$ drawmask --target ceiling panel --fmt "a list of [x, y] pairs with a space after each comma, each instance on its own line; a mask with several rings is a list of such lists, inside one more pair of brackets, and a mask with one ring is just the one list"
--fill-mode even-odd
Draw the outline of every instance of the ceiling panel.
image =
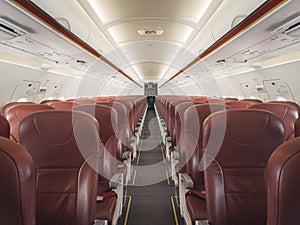
[[197, 23], [207, 8], [211, 4], [212, 0], [162, 0], [108, 0], [88, 0], [91, 6], [93, 6], [103, 24], [111, 23], [111, 22], [119, 20], [123, 20], [135, 18], [163, 18], [180, 19], [189, 21], [193, 23]]
[[[112, 36], [114, 40], [117, 44], [120, 44], [128, 42], [142, 41], [157, 40], [169, 42], [173, 42], [177, 43], [184, 44], [187, 39], [192, 32], [193, 28], [183, 24], [181, 24], [167, 20], [148, 20], [140, 19], [142, 20], [137, 20], [121, 23], [117, 25], [108, 28], [108, 31]], [[146, 29], [150, 30], [155, 29], [163, 30], [163, 34], [159, 36], [143, 36], [139, 35], [137, 31], [142, 29]]]

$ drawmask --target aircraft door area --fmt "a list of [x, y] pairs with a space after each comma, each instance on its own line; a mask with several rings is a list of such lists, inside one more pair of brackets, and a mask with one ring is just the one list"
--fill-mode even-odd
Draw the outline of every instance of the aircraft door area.
[[241, 83], [240, 84], [242, 90], [245, 98], [254, 98], [261, 99], [262, 101], [266, 102], [270, 100], [269, 96], [264, 87], [264, 86], [259, 85], [253, 80], [254, 81], [249, 81]]
[[263, 84], [269, 96], [270, 100], [292, 101], [295, 101], [294, 97], [287, 83], [284, 81], [280, 79], [272, 79], [268, 80], [264, 80], [263, 83]]
[[10, 102], [21, 101], [41, 102], [42, 100], [47, 99], [58, 99], [60, 96], [62, 90], [63, 84], [57, 83], [50, 83], [50, 80], [46, 80], [42, 85], [40, 81], [24, 80], [17, 84], [12, 93], [10, 97]]
[[9, 102], [22, 101], [31, 101], [33, 102], [39, 89], [41, 85], [42, 84], [38, 81], [24, 80], [17, 84], [11, 95], [10, 100]]

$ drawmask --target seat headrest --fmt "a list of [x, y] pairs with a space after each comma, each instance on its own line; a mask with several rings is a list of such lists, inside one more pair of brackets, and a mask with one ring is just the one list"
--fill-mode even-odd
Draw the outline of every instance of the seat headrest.
[[75, 111], [48, 110], [34, 113], [24, 119], [20, 124], [20, 143], [26, 147], [36, 162], [36, 168], [45, 168], [50, 167], [67, 168], [81, 165], [83, 161], [93, 154], [97, 153], [100, 150], [98, 133], [99, 127], [97, 120], [89, 114], [83, 112]]

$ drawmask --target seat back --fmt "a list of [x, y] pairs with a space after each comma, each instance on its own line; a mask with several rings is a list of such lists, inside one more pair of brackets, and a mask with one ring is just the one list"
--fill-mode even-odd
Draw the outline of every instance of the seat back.
[[116, 111], [111, 107], [104, 105], [99, 104], [96, 104], [92, 105], [83, 105], [75, 107], [74, 110], [85, 112], [95, 117], [97, 120], [101, 129], [99, 129], [99, 136], [101, 141], [103, 145], [105, 145], [108, 139], [113, 135], [115, 135], [115, 130], [117, 130], [118, 126], [118, 115]]
[[12, 108], [17, 105], [33, 104], [36, 104], [33, 102], [11, 102], [9, 103], [8, 103], [2, 107], [2, 116], [3, 114], [6, 118], [6, 114], [9, 109], [10, 111], [10, 108]]
[[182, 150], [180, 151], [185, 153], [186, 167], [186, 173], [192, 178], [194, 185], [193, 189], [199, 190], [203, 190], [204, 186], [204, 182], [203, 171], [199, 171], [199, 163], [202, 156], [202, 125], [205, 120], [210, 114], [223, 110], [229, 109], [229, 106], [222, 104], [200, 104], [189, 107], [185, 112], [184, 117], [184, 144], [181, 145]]
[[253, 105], [256, 104], [257, 104], [257, 103], [245, 101], [232, 101], [224, 103], [232, 108], [237, 108], [244, 109], [248, 108]]
[[280, 146], [274, 151], [269, 160], [267, 167], [267, 171], [266, 175], [267, 181], [267, 203], [268, 207], [267, 214], [267, 225], [298, 225], [300, 220], [300, 216], [299, 212], [300, 206], [300, 194], [299, 190], [300, 186], [300, 178], [299, 174], [300, 168], [300, 137], [289, 140]]
[[261, 100], [257, 99], [243, 99], [239, 101], [244, 101], [249, 102], [255, 104], [263, 103]]
[[127, 111], [126, 107], [122, 104], [117, 102], [102, 102], [97, 104], [108, 106], [113, 108], [117, 113], [118, 117], [118, 121], [117, 130], [115, 130], [117, 137], [122, 143], [124, 152], [129, 146], [130, 148], [130, 138], [131, 138], [129, 129], [126, 125], [126, 119]]
[[298, 109], [293, 106], [287, 104], [273, 103], [262, 103], [260, 104], [256, 104], [250, 107], [250, 108], [255, 109], [261, 109], [269, 111], [277, 115], [283, 120], [285, 128], [285, 140], [289, 139], [294, 138], [295, 134], [294, 128], [295, 122], [298, 117]]
[[10, 137], [10, 125], [6, 118], [4, 116], [0, 115], [0, 136], [8, 138]]
[[52, 107], [57, 110], [72, 110], [72, 108], [78, 105], [76, 102], [68, 101], [57, 101], [53, 102], [46, 103], [46, 104], [51, 106]]
[[240, 225], [249, 224], [262, 225], [266, 224], [266, 200], [265, 169], [269, 158], [272, 153], [284, 140], [284, 126], [282, 120], [272, 113], [262, 110], [250, 110], [236, 109], [211, 114], [205, 121], [203, 125], [203, 135], [204, 165], [206, 169], [204, 170], [208, 221], [212, 224], [225, 225], [231, 224]]
[[296, 108], [298, 112], [299, 115], [300, 113], [300, 107], [296, 102], [288, 101], [271, 101], [268, 103], [273, 103], [286, 104], [290, 105]]
[[180, 145], [181, 137], [184, 135], [182, 135], [184, 120], [184, 112], [190, 107], [196, 104], [197, 103], [189, 102], [185, 102], [180, 104], [175, 107], [175, 132], [174, 145]]
[[176, 106], [182, 103], [189, 102], [193, 103], [192, 102], [192, 101], [185, 99], [178, 99], [170, 101], [169, 108], [168, 107], [169, 115], [168, 120], [169, 127], [168, 127], [172, 143], [172, 144], [174, 147], [176, 143], [175, 142], [176, 131], [175, 128], [175, 120], [176, 114], [175, 110]]
[[0, 189], [0, 224], [6, 225], [35, 225], [35, 171], [32, 159], [26, 150], [20, 145], [9, 139], [0, 136], [0, 178], [1, 182]]
[[6, 111], [6, 115], [5, 116], [9, 123], [11, 128], [10, 133], [11, 138], [14, 139], [17, 143], [19, 140], [19, 125], [22, 120], [29, 115], [35, 112], [43, 110], [49, 110], [53, 109], [51, 106], [43, 104], [44, 105], [36, 104], [18, 104]]
[[100, 168], [97, 160], [101, 160], [102, 155], [97, 155], [99, 150], [98, 123], [95, 118], [85, 113], [77, 111], [68, 111], [51, 110], [37, 112], [25, 118], [20, 124], [20, 142], [28, 151], [32, 157], [34, 162], [37, 174], [36, 181], [36, 189], [37, 224], [46, 225], [88, 225], [93, 224], [95, 213], [98, 177], [95, 170]]

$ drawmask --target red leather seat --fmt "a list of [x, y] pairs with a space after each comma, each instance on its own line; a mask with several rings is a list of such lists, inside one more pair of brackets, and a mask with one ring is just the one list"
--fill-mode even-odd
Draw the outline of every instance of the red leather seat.
[[79, 105], [75, 102], [69, 101], [54, 101], [56, 102], [52, 102], [46, 103], [46, 104], [52, 107], [57, 110], [72, 110], [73, 106], [74, 107]]
[[203, 134], [204, 164], [206, 168], [204, 172], [205, 176], [206, 199], [207, 213], [208, 219], [211, 224], [218, 225], [236, 224], [237, 225], [246, 224], [265, 225], [267, 208], [265, 173], [268, 159], [272, 153], [284, 140], [284, 125], [280, 118], [272, 113], [262, 110], [240, 110], [236, 109], [225, 112], [218, 112], [213, 114], [206, 119], [203, 125]]
[[263, 103], [261, 100], [257, 99], [243, 99], [239, 101], [245, 101], [255, 104]]
[[116, 131], [116, 135], [117, 137], [121, 142], [121, 151], [119, 155], [121, 157], [124, 152], [128, 151], [132, 152], [132, 148], [130, 145], [130, 138], [131, 138], [129, 129], [126, 126], [126, 119], [127, 111], [126, 107], [122, 104], [117, 102], [102, 102], [97, 104], [104, 105], [111, 107], [115, 110], [116, 110], [118, 117], [118, 123]]
[[300, 117], [298, 117], [295, 121], [294, 127], [295, 137], [299, 137], [300, 135]]
[[[223, 110], [229, 109], [229, 107], [224, 104], [201, 104], [189, 107], [185, 112], [184, 117], [184, 143], [179, 146], [183, 149], [180, 151], [185, 154], [186, 174], [189, 175], [193, 182], [193, 186], [192, 189], [198, 191], [204, 191], [204, 180], [203, 169], [199, 170], [200, 159], [202, 158], [202, 136], [203, 132], [202, 129], [202, 125], [205, 120], [210, 114]], [[206, 208], [203, 205], [203, 200], [194, 195], [187, 195], [186, 200], [186, 205], [191, 217], [193, 223], [197, 220], [201, 219], [205, 219], [206, 212], [201, 211]], [[201, 210], [194, 210], [195, 206], [198, 209], [198, 206], [203, 208]]]
[[248, 108], [253, 105], [256, 104], [257, 104], [257, 103], [245, 101], [232, 101], [224, 103], [232, 108], [235, 108], [244, 109]]
[[300, 113], [300, 107], [296, 102], [288, 101], [271, 101], [268, 103], [272, 103], [285, 104], [290, 105], [296, 108], [298, 112], [299, 115]]
[[51, 100], [44, 100], [39, 103], [42, 104], [48, 104], [48, 105], [53, 102], [62, 101], [57, 99], [53, 99]]
[[300, 168], [300, 137], [289, 140], [280, 146], [274, 151], [269, 160], [267, 167], [266, 177], [267, 183], [267, 225], [298, 225], [300, 220], [300, 216], [299, 212], [300, 206], [300, 194], [299, 190], [300, 186], [300, 178], [299, 174]]
[[96, 200], [98, 184], [98, 176], [96, 170], [101, 172], [101, 168], [98, 164], [100, 146], [98, 134], [99, 127], [95, 118], [85, 113], [76, 111], [68, 111], [51, 110], [47, 111], [41, 111], [30, 115], [21, 121], [20, 126], [20, 142], [32, 156], [37, 174], [36, 179], [36, 219], [38, 225], [63, 225], [70, 224], [91, 225], [94, 221], [96, 212]]
[[214, 99], [214, 98], [210, 99], [206, 99], [208, 100], [204, 102], [206, 103], [211, 104], [225, 104], [226, 100], [225, 99], [217, 98]]
[[[102, 144], [101, 148], [103, 152], [103, 168], [101, 173], [98, 179], [98, 195], [104, 195], [105, 192], [110, 192], [111, 190], [108, 184], [113, 175], [117, 173], [122, 173], [125, 177], [127, 171], [125, 166], [122, 162], [120, 145], [118, 147], [118, 140], [115, 132], [118, 128], [118, 115], [116, 111], [111, 107], [99, 104], [93, 105], [82, 105], [74, 108], [74, 111], [82, 111], [94, 116], [97, 120], [99, 124], [99, 137]], [[105, 211], [98, 210], [97, 218], [104, 219], [108, 220], [109, 224], [111, 224], [114, 216], [116, 206], [116, 202], [117, 196], [113, 196], [109, 200], [105, 200], [98, 204], [97, 208], [101, 209], [105, 208]], [[118, 193], [121, 195], [124, 193]], [[121, 198], [123, 196], [119, 196]]]
[[10, 137], [10, 125], [6, 118], [4, 116], [0, 115], [0, 136], [8, 138]]
[[8, 103], [2, 107], [2, 115], [6, 116], [7, 111], [11, 109], [9, 108], [11, 108], [17, 105], [33, 104], [36, 104], [33, 102], [11, 102], [9, 103]]
[[168, 121], [169, 126], [170, 127], [168, 127], [171, 139], [171, 144], [172, 142], [171, 148], [170, 150], [172, 151], [174, 146], [176, 146], [175, 139], [176, 134], [175, 125], [175, 107], [180, 104], [183, 103], [187, 102], [191, 102], [190, 100], [184, 99], [178, 99], [170, 101], [169, 107], [168, 112], [169, 110], [169, 118], [168, 116], [169, 122]]
[[290, 105], [286, 104], [274, 103], [262, 103], [260, 104], [256, 104], [250, 107], [250, 108], [255, 109], [261, 109], [269, 111], [275, 114], [281, 118], [283, 120], [285, 128], [285, 140], [289, 139], [294, 138], [295, 134], [294, 127], [295, 122], [298, 117], [298, 110], [294, 107]]
[[19, 104], [12, 107], [6, 111], [6, 115], [5, 116], [8, 121], [10, 124], [10, 129], [11, 127], [10, 134], [11, 138], [15, 140], [17, 143], [19, 140], [19, 125], [22, 120], [23, 119], [29, 115], [35, 112], [43, 110], [49, 110], [53, 109], [52, 107], [47, 105], [33, 104]]
[[35, 171], [32, 159], [26, 150], [20, 145], [9, 139], [0, 136], [0, 178], [1, 182], [0, 189], [0, 224], [7, 225], [35, 225]]

